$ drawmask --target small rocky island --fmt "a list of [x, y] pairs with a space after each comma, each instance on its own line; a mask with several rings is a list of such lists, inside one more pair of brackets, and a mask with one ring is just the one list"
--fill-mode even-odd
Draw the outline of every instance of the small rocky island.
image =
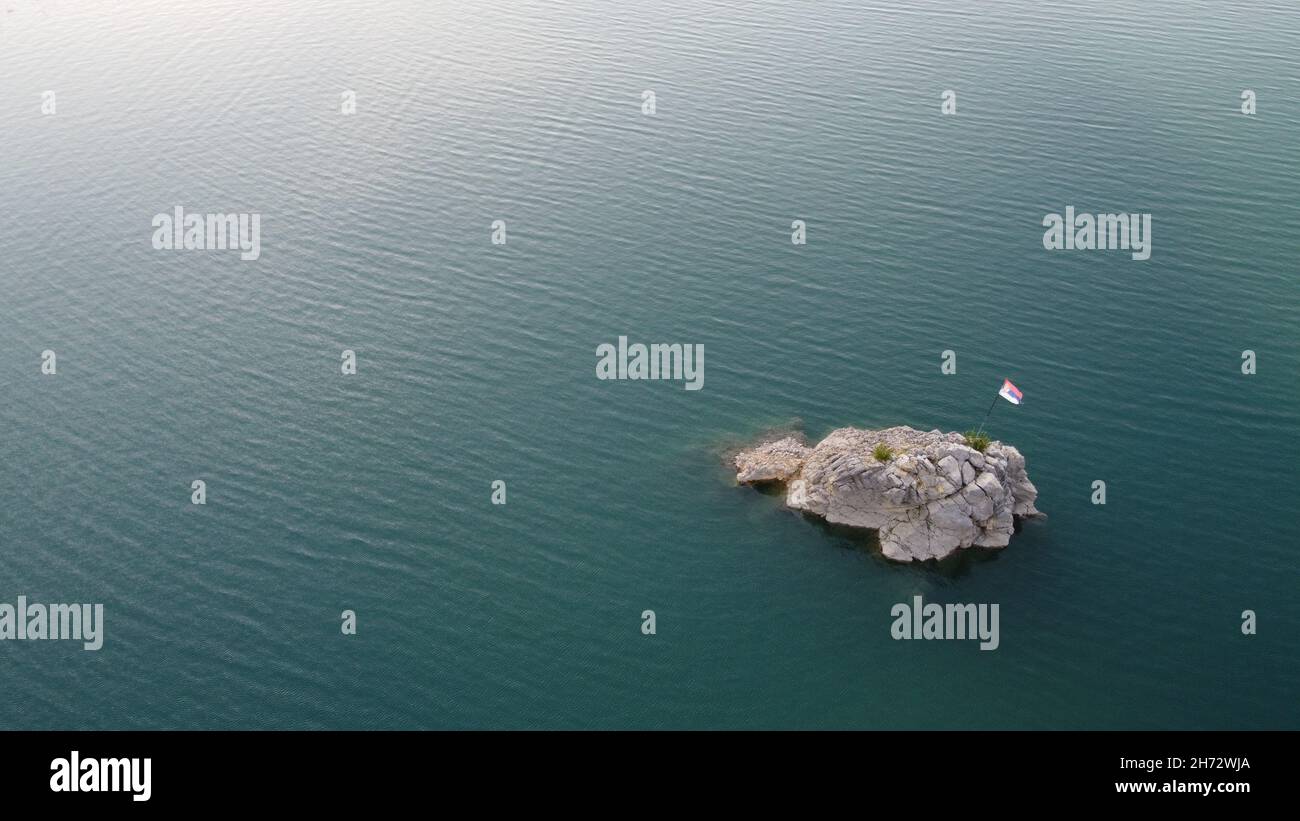
[[877, 430], [839, 428], [811, 448], [796, 436], [787, 436], [740, 451], [734, 458], [739, 484], [778, 483], [786, 486], [786, 504], [791, 508], [826, 518], [829, 522], [878, 530], [883, 555], [898, 561], [940, 559], [966, 547], [1004, 548], [1010, 541], [1016, 517], [1040, 516], [1034, 505], [1038, 492], [1026, 474], [1025, 461], [1018, 449], [997, 441], [969, 440], [960, 433], [925, 432], [903, 426]]

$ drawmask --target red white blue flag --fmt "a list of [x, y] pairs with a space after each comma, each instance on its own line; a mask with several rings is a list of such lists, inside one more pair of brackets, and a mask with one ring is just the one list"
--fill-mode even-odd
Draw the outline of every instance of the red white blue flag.
[[1002, 387], [999, 391], [999, 395], [1016, 405], [1022, 404], [1023, 394], [1015, 385], [1008, 380], [1004, 379], [1004, 383]]

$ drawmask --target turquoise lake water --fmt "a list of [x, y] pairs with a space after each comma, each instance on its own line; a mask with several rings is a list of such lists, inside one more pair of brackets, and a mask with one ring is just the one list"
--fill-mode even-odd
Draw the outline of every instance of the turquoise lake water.
[[[97, 653], [72, 642], [0, 641], [0, 728], [1300, 728], [1299, 326], [1300, 7], [1291, 2], [930, 3], [598, 2], [441, 3], [8, 2], [0, 23], [0, 601], [103, 602], [106, 637]], [[1025, 391], [1024, 406], [996, 405], [988, 430], [1023, 451], [1046, 519], [1026, 522], [1007, 549], [932, 565], [894, 565], [872, 551], [871, 540], [784, 511], [780, 497], [736, 486], [721, 454], [771, 428], [798, 425], [814, 440], [844, 424], [965, 430], [977, 424], [1004, 377]], [[919, 594], [927, 601], [999, 603], [1001, 647], [890, 639], [891, 606]], [[262, 256], [153, 250], [151, 218], [178, 205], [196, 212], [259, 212]], [[596, 347], [618, 338], [705, 346], [705, 386], [595, 379]], [[1153, 214], [1153, 254], [1043, 250], [1041, 218], [1065, 210]], [[340, 374], [342, 350], [357, 351], [357, 375]], [[192, 480], [207, 481], [207, 505], [190, 504]], [[794, 219], [807, 221], [808, 245], [790, 243]], [[357, 612], [357, 635], [341, 635], [342, 610]], [[957, 92], [957, 115], [939, 113], [943, 90]], [[1242, 90], [1256, 91], [1258, 114], [1240, 113]], [[57, 375], [40, 373], [43, 350], [57, 352]], [[957, 374], [940, 373], [942, 351], [957, 352]], [[644, 609], [656, 611], [656, 636], [641, 635]], [[1258, 634], [1241, 634], [1245, 609], [1257, 612]], [[343, 91], [356, 91], [357, 113], [340, 114]], [[1257, 352], [1258, 373], [1240, 372], [1245, 349]], [[507, 222], [507, 244], [490, 243], [496, 219]], [[507, 482], [507, 504], [490, 503], [496, 479]], [[1107, 482], [1107, 504], [1090, 503], [1096, 479]], [[655, 91], [655, 115], [642, 114], [642, 91]]]

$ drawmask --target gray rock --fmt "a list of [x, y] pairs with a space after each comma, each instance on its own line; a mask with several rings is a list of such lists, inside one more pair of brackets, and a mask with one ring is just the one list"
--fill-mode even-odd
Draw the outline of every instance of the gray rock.
[[742, 452], [736, 456], [735, 463], [738, 471], [737, 480], [742, 483], [752, 483], [772, 481], [786, 482], [797, 473], [812, 450], [793, 437], [785, 437]]
[[[735, 458], [738, 483], [784, 482], [788, 507], [824, 517], [827, 521], [878, 530], [884, 556], [900, 561], [939, 559], [966, 547], [1004, 548], [1009, 542], [1016, 518], [1040, 515], [1034, 505], [1038, 492], [1027, 475], [1023, 456], [1014, 447], [994, 441], [981, 453], [967, 446], [961, 433], [921, 432], [904, 426], [880, 430], [836, 429], [812, 449], [789, 437], [741, 451]], [[890, 447], [894, 455], [883, 463], [872, 454], [879, 443]]]

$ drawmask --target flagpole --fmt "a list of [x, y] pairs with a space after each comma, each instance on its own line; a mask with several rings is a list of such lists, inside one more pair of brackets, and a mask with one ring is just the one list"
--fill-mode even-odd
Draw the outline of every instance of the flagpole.
[[999, 397], [1000, 399], [1000, 393], [995, 395], [992, 403], [991, 403], [987, 412], [977, 431], [977, 436], [981, 434], [983, 427], [990, 415], [992, 410], [996, 404]]

